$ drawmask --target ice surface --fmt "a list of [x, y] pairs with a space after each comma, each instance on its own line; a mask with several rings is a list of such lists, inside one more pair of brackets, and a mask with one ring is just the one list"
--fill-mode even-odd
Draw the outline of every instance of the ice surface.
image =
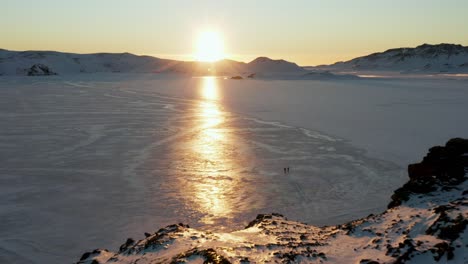
[[[143, 232], [173, 223], [183, 222], [202, 229], [233, 230], [242, 227], [258, 213], [280, 212], [293, 219], [317, 225], [338, 223], [383, 210], [393, 190], [405, 180], [404, 165], [420, 158], [428, 147], [454, 136], [464, 136], [468, 125], [462, 121], [467, 112], [468, 89], [464, 81], [437, 80], [289, 81], [232, 80], [136, 74], [87, 74], [76, 76], [32, 77], [0, 77], [0, 261], [22, 263], [67, 262], [78, 257], [84, 250], [104, 247], [115, 249], [120, 241], [129, 236], [140, 237]], [[290, 167], [290, 174], [283, 173], [283, 167]]]
[[[418, 78], [412, 77], [406, 79], [401, 77], [395, 78], [323, 81], [305, 80], [223, 80], [220, 84], [222, 90], [219, 95], [221, 102], [228, 110], [264, 120], [273, 121], [313, 131], [320, 131], [324, 134], [351, 141], [351, 144], [367, 151], [369, 156], [392, 161], [403, 167], [419, 161], [428, 148], [454, 137], [468, 136], [468, 124], [465, 117], [468, 112], [468, 79], [464, 78], [456, 79], [431, 76]], [[148, 81], [146, 85], [166, 95], [196, 98], [200, 96], [194, 86], [195, 79], [191, 81], [180, 81], [176, 84], [168, 86]]]

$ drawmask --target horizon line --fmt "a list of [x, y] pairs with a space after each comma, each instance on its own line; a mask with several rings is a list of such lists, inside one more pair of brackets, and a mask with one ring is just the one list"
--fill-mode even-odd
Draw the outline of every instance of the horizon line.
[[[328, 64], [324, 63], [313, 65], [299, 65], [298, 63], [281, 58], [274, 58], [269, 56], [263, 55], [253, 55], [249, 54], [241, 55], [230, 54], [224, 58], [216, 61], [201, 61], [186, 59], [176, 59], [176, 57], [192, 57], [192, 54], [160, 54], [160, 55], [169, 57], [162, 57], [157, 54], [144, 54], [134, 53], [126, 51], [120, 52], [108, 52], [104, 51], [98, 52], [77, 52], [58, 50], [41, 49], [21, 50], [6, 49], [0, 47], [0, 50], [15, 52], [50, 52], [63, 53], [84, 55], [107, 54], [128, 54], [141, 57], [151, 57], [157, 59], [178, 61], [181, 62], [191, 62], [210, 63], [214, 63], [222, 61], [227, 60], [244, 63], [249, 63], [259, 58], [267, 58], [273, 60], [283, 60], [288, 62], [293, 63], [301, 67], [315, 67], [325, 65], [331, 65], [339, 62], [343, 62], [377, 53], [382, 53], [394, 49], [416, 48], [425, 45], [432, 45], [432, 46], [445, 44], [452, 45], [456, 45], [468, 48], [468, 47], [461, 44], [443, 42], [435, 44], [430, 44], [426, 42], [419, 45], [412, 47], [406, 47], [388, 48], [384, 50], [379, 51], [375, 51], [367, 54], [357, 56], [347, 60], [339, 60]], [[241, 60], [237, 60], [231, 57], [237, 57], [239, 56], [250, 56], [254, 58], [249, 61]]]

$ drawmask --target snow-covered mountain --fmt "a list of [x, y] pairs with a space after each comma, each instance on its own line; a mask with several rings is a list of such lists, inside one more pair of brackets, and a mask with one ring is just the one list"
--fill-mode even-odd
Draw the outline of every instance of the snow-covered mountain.
[[247, 225], [245, 229], [229, 233], [215, 233], [193, 229], [183, 224], [170, 225], [155, 232], [145, 234], [146, 238], [136, 241], [130, 238], [121, 246], [118, 252], [99, 249], [83, 254], [78, 264], [105, 263], [293, 263], [429, 263], [467, 263], [468, 232], [466, 228], [468, 224], [468, 140], [458, 138], [450, 140], [446, 145], [432, 148], [421, 163], [413, 164], [408, 167], [410, 180], [394, 194], [388, 210], [378, 215], [372, 215], [340, 225], [317, 227], [289, 220], [279, 214], [260, 215]]
[[259, 57], [247, 64], [247, 67], [248, 71], [257, 73], [266, 72], [294, 72], [303, 71], [303, 69], [296, 64], [294, 63], [283, 60], [273, 60], [269, 58], [265, 57]]
[[333, 70], [372, 71], [399, 71], [422, 72], [468, 72], [468, 47], [452, 44], [442, 44], [434, 45], [424, 44], [414, 48], [402, 48], [390, 49], [386, 51], [372, 54], [343, 62], [338, 62], [332, 65], [318, 66], [317, 68]]
[[102, 72], [151, 72], [164, 71], [180, 63], [178, 61], [167, 60], [146, 56], [139, 56], [128, 53], [109, 53], [81, 54], [65, 53], [50, 51], [26, 51], [20, 52], [0, 50], [0, 74], [7, 75], [26, 75], [29, 69], [36, 64], [40, 64], [49, 68], [50, 70], [59, 74], [85, 73]]
[[164, 72], [171, 72], [193, 74], [222, 74], [245, 73], [268, 72], [300, 72], [304, 70], [296, 64], [282, 60], [274, 60], [264, 57], [258, 58], [249, 63], [239, 62], [231, 60], [223, 60], [211, 63], [205, 62], [182, 61], [162, 59], [149, 56], [140, 56], [128, 53], [108, 53], [82, 54], [66, 53], [51, 51], [25, 51], [19, 52], [0, 49], [0, 75], [28, 75], [31, 69], [35, 65], [41, 65], [47, 68], [51, 73], [64, 74], [105, 72], [149, 73]]
[[[242, 74], [246, 77], [251, 74], [266, 75], [273, 73], [294, 74], [296, 78], [308, 72], [303, 68], [294, 63], [283, 60], [275, 60], [265, 57], [259, 57], [248, 63], [240, 62], [227, 59], [211, 63], [207, 62], [181, 61], [164, 59], [148, 56], [140, 56], [128, 53], [106, 53], [84, 54], [65, 53], [52, 51], [12, 51], [0, 49], [0, 75], [27, 75], [33, 65], [44, 65], [51, 73], [64, 74], [106, 72], [149, 73], [170, 72], [200, 75], [210, 74], [227, 75]], [[329, 78], [329, 76], [318, 76], [315, 72], [330, 72], [388, 71], [422, 73], [468, 73], [468, 47], [452, 44], [442, 44], [434, 45], [424, 44], [414, 48], [398, 48], [353, 59], [348, 61], [314, 67], [309, 67], [305, 69], [311, 69], [313, 76], [305, 76], [309, 78]]]

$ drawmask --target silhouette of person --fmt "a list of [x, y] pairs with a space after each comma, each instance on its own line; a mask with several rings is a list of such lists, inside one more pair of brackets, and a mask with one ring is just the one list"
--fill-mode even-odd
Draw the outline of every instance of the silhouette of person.
[[289, 172], [290, 168], [288, 166], [287, 168], [287, 172], [289, 175]]
[[284, 174], [286, 174], [287, 169], [285, 167], [284, 170]]

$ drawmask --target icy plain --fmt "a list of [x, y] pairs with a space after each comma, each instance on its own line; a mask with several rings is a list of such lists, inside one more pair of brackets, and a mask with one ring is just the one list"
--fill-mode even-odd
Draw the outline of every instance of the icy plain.
[[[405, 165], [420, 160], [429, 147], [456, 136], [463, 137], [468, 133], [468, 82], [464, 80], [436, 79], [394, 79], [321, 81], [299, 80], [232, 80], [221, 78], [195, 78], [165, 75], [139, 74], [83, 74], [74, 76], [26, 77], [0, 77], [0, 220], [0, 262], [15, 263], [63, 263], [76, 259], [84, 250], [106, 247], [114, 250], [125, 237], [140, 237], [142, 232], [181, 222], [206, 230], [233, 230], [242, 228], [259, 213], [279, 212], [292, 219], [316, 225], [335, 224], [384, 210], [392, 192], [406, 180]], [[290, 173], [284, 173], [284, 167], [290, 167]]]

